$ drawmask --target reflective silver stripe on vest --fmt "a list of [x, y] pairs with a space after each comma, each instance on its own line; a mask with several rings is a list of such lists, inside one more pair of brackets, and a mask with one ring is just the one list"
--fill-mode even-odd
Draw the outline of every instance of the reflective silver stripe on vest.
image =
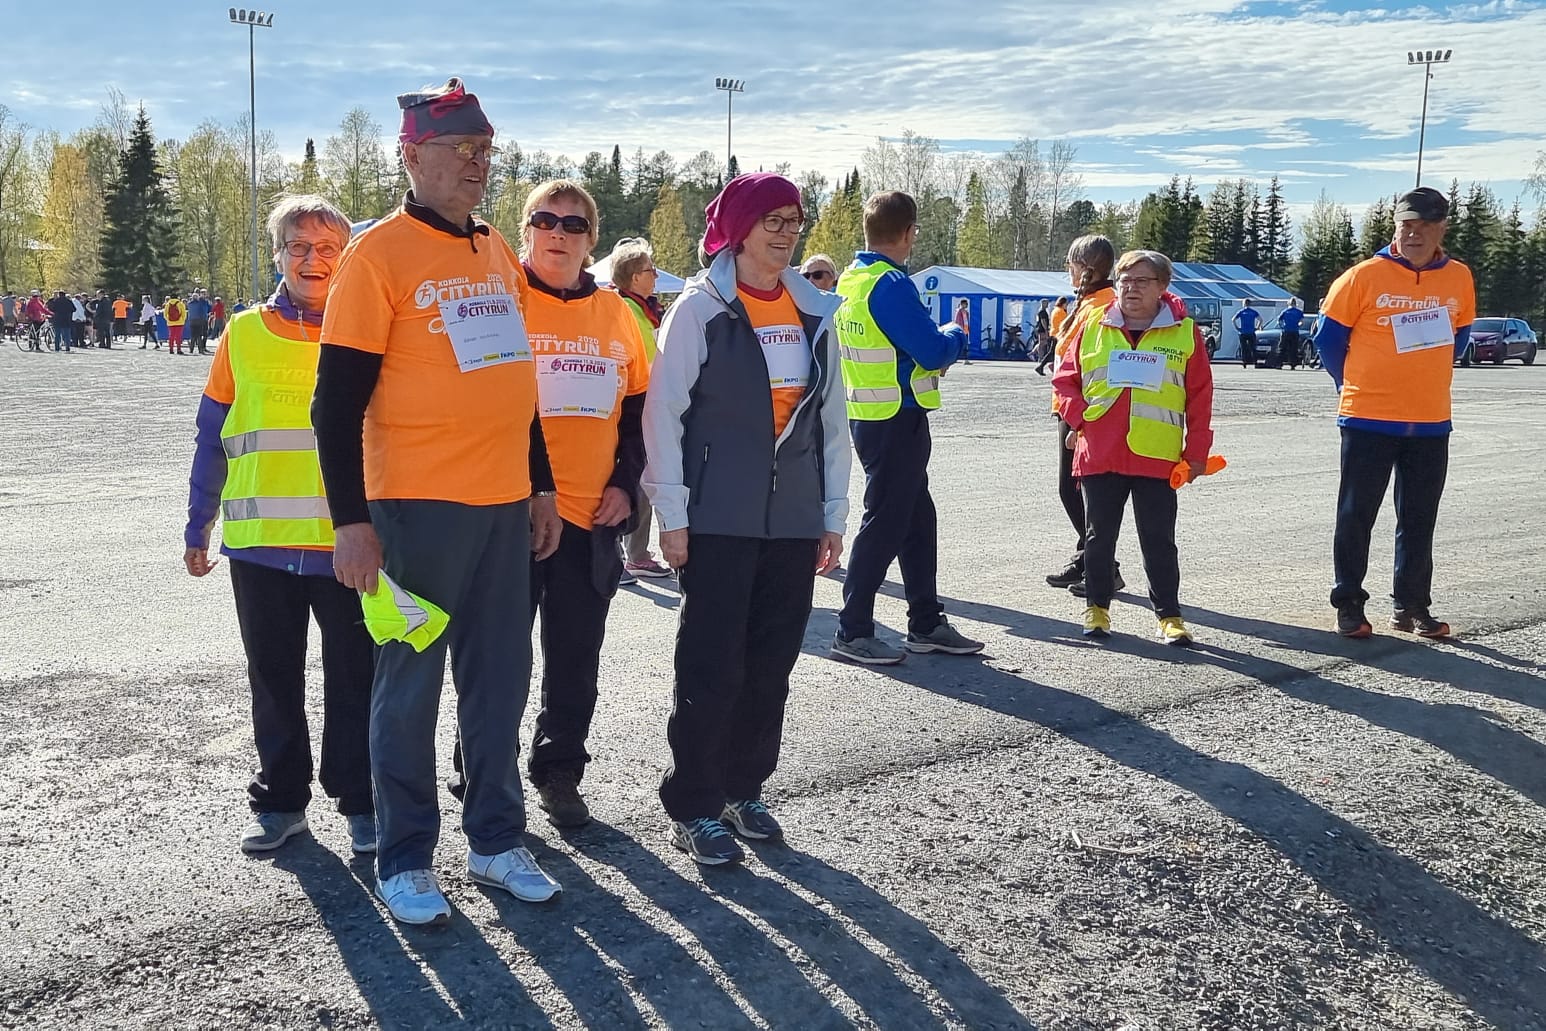
[[901, 392], [899, 387], [892, 387], [888, 388], [868, 388], [850, 389], [847, 393], [847, 400], [854, 403], [887, 403], [901, 400]]
[[1186, 385], [1184, 373], [1167, 368], [1163, 378], [1166, 385], [1177, 387], [1184, 390]]
[[308, 451], [316, 448], [315, 432], [309, 428], [299, 429], [263, 429], [250, 431], [222, 439], [223, 446], [228, 459], [234, 459], [259, 451]]
[[1107, 369], [1104, 365], [1097, 368], [1088, 370], [1083, 373], [1082, 380], [1082, 385], [1086, 393], [1092, 385], [1099, 382], [1105, 382], [1107, 379]]
[[911, 384], [915, 396], [919, 393], [937, 392], [939, 388], [939, 380], [937, 376], [928, 376], [913, 380], [912, 379]]
[[1184, 428], [1185, 422], [1184, 413], [1170, 410], [1154, 405], [1135, 402], [1131, 405], [1131, 415], [1149, 420], [1168, 424], [1179, 429]]
[[257, 497], [229, 499], [223, 502], [222, 509], [223, 517], [227, 522], [256, 519], [330, 519], [330, 512], [325, 497]]
[[844, 360], [860, 363], [886, 363], [895, 361], [895, 352], [890, 348], [858, 348], [847, 345], [840, 345], [840, 357]]

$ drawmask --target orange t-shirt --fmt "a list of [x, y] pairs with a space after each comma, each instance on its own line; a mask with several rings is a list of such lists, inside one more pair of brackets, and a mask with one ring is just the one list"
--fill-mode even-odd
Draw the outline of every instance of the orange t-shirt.
[[773, 409], [775, 438], [782, 434], [807, 389], [812, 362], [812, 356], [798, 308], [781, 284], [773, 296], [738, 283], [738, 293], [760, 344], [768, 370]]
[[615, 466], [622, 398], [645, 393], [649, 383], [649, 365], [637, 321], [621, 296], [609, 290], [599, 290], [587, 297], [567, 301], [533, 288], [527, 299], [527, 328], [537, 372], [538, 406], [555, 483], [559, 517], [578, 527], [589, 529]]
[[[515, 255], [498, 231], [476, 238], [476, 251], [467, 239], [439, 231], [399, 209], [356, 238], [341, 257], [330, 288], [322, 331], [322, 342], [382, 355], [381, 372], [365, 415], [364, 436], [365, 489], [369, 499], [427, 499], [486, 506], [519, 501], [530, 496], [530, 429], [536, 407], [536, 376], [530, 353], [516, 340], [478, 341], [482, 350], [497, 347], [482, 366], [463, 373], [446, 328], [446, 318], [480, 318], [492, 308], [520, 313], [528, 300], [528, 285]], [[457, 306], [460, 301], [487, 303]]]
[[113, 302], [112, 307], [113, 316], [117, 319], [123, 319], [127, 318], [131, 307], [129, 301], [122, 299], [118, 299]]
[[1454, 350], [1452, 335], [1435, 346], [1399, 347], [1391, 318], [1446, 309], [1451, 331], [1475, 322], [1474, 280], [1468, 267], [1452, 258], [1440, 267], [1417, 272], [1392, 259], [1376, 256], [1344, 272], [1330, 287], [1321, 308], [1323, 315], [1350, 329], [1339, 409], [1339, 416], [1384, 422], [1443, 423], [1450, 421]]
[[[1116, 299], [1114, 287], [1104, 287], [1075, 302], [1075, 307], [1071, 315], [1066, 315], [1063, 325], [1067, 327], [1067, 332], [1055, 332], [1054, 364], [1055, 370], [1063, 365], [1069, 347], [1082, 338], [1092, 314], [1114, 303]], [[1050, 406], [1055, 413], [1060, 411], [1059, 396], [1054, 391]]]

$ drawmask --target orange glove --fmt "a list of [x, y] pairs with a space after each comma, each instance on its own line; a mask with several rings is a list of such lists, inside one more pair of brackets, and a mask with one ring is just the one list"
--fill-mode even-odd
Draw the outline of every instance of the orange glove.
[[[1175, 464], [1170, 477], [1170, 483], [1173, 489], [1178, 489], [1193, 480], [1190, 464], [1184, 460]], [[1210, 455], [1206, 461], [1203, 475], [1212, 475], [1227, 467], [1226, 459], [1220, 455]]]

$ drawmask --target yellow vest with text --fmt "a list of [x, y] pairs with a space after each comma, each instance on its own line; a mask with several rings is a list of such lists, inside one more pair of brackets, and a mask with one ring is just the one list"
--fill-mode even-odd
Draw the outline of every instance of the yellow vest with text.
[[652, 365], [656, 357], [658, 348], [657, 335], [658, 331], [637, 301], [625, 294], [620, 293], [639, 327], [645, 350], [647, 364]]
[[258, 308], [234, 316], [228, 324], [226, 343], [237, 393], [220, 432], [229, 470], [222, 494], [223, 541], [228, 547], [333, 547], [335, 539], [322, 481], [310, 413], [320, 346], [318, 341], [286, 339], [268, 331]]
[[[1188, 317], [1175, 326], [1149, 329], [1134, 349], [1122, 329], [1107, 325], [1099, 314], [1089, 320], [1078, 346], [1083, 395], [1087, 405], [1083, 418], [1091, 423], [1107, 414], [1125, 389], [1130, 391], [1130, 414], [1127, 444], [1135, 455], [1174, 462], [1179, 460], [1183, 451], [1186, 401], [1185, 370], [1195, 348], [1194, 322]], [[1118, 350], [1136, 350], [1164, 355], [1165, 368], [1158, 390], [1110, 386], [1107, 373], [1111, 355]]]
[[[902, 391], [898, 378], [896, 350], [875, 322], [867, 300], [879, 280], [895, 267], [882, 261], [863, 266], [851, 266], [840, 276], [836, 291], [843, 299], [835, 319], [839, 338], [841, 367], [846, 389], [848, 418], [859, 421], [882, 421], [895, 415], [901, 409]], [[915, 367], [909, 383], [920, 409], [939, 409], [939, 371]]]

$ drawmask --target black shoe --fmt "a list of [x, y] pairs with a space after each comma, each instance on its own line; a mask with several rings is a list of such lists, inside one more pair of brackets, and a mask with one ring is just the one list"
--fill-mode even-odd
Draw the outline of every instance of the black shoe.
[[571, 772], [555, 772], [546, 783], [538, 786], [539, 805], [547, 814], [548, 821], [555, 827], [570, 828], [582, 826], [590, 821], [589, 809], [578, 791], [578, 779]]
[[713, 819], [701, 818], [686, 822], [676, 821], [672, 824], [671, 838], [672, 844], [686, 852], [698, 863], [704, 865], [718, 865], [740, 862], [745, 858], [744, 852], [721, 822]]
[[1048, 575], [1045, 579], [1049, 586], [1060, 589], [1066, 589], [1083, 580], [1083, 569], [1076, 563], [1070, 563], [1064, 570], [1059, 573]]
[[1447, 638], [1451, 632], [1449, 625], [1434, 618], [1427, 609], [1407, 609], [1395, 611], [1391, 619], [1392, 628], [1405, 632], [1414, 633], [1422, 637], [1432, 639]]
[[761, 800], [744, 800], [727, 803], [721, 815], [721, 821], [730, 824], [742, 837], [753, 840], [781, 840], [783, 836], [782, 828]]
[[1343, 637], [1358, 639], [1369, 638], [1372, 634], [1372, 628], [1365, 615], [1363, 602], [1350, 602], [1338, 606], [1338, 612], [1336, 624], [1336, 632]]
[[[1082, 598], [1086, 597], [1086, 587], [1085, 580], [1081, 577], [1078, 581], [1069, 585], [1068, 590], [1073, 596]], [[1113, 593], [1123, 590], [1127, 586], [1119, 570], [1115, 574], [1113, 585]]]

